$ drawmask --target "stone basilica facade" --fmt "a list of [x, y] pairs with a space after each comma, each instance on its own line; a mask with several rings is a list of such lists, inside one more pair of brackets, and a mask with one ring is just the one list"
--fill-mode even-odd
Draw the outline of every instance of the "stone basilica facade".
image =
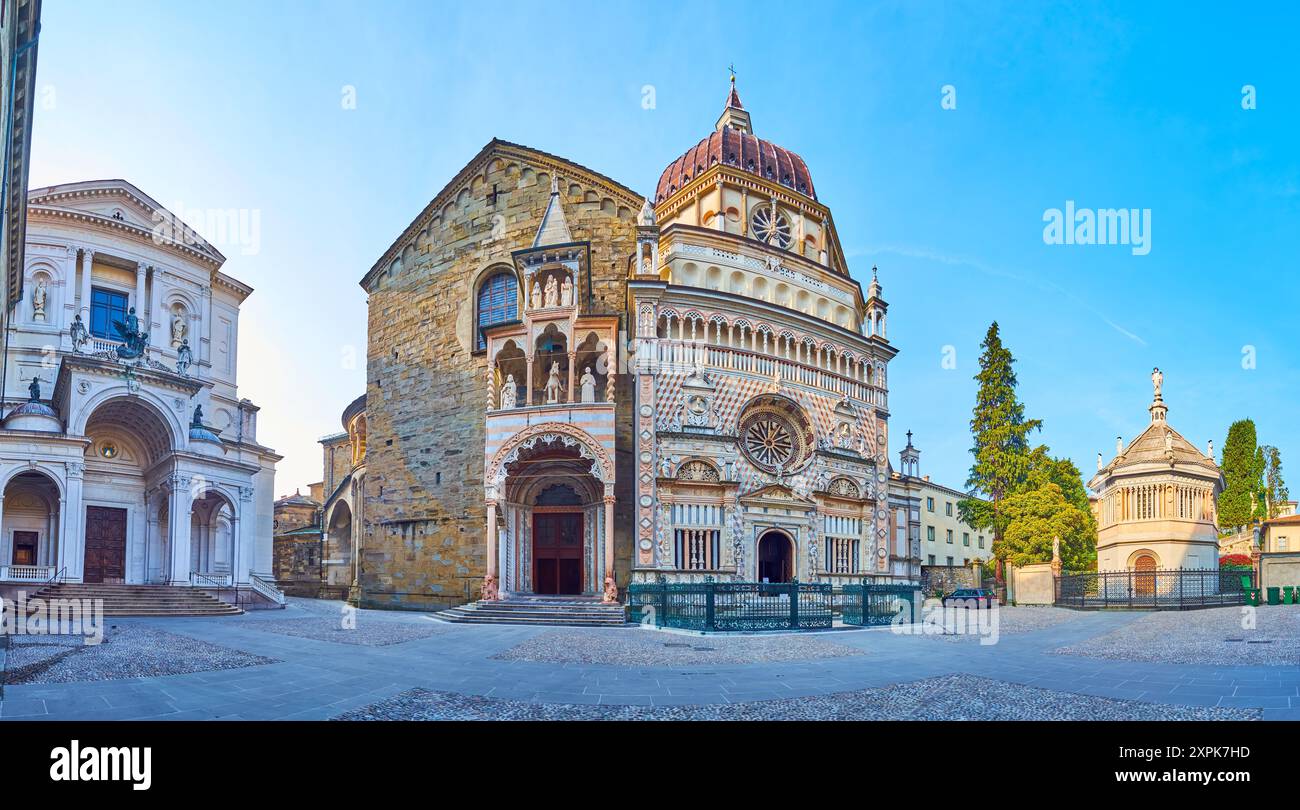
[[327, 565], [352, 572], [363, 605], [424, 606], [517, 594], [587, 595], [613, 602], [631, 581], [718, 578], [758, 581], [914, 581], [920, 574], [920, 511], [913, 456], [897, 474], [888, 464], [888, 364], [898, 351], [886, 338], [887, 306], [875, 275], [865, 293], [849, 272], [830, 210], [817, 196], [810, 169], [798, 155], [757, 136], [733, 83], [722, 113], [711, 132], [664, 170], [652, 201], [581, 165], [516, 144], [493, 140], [433, 199], [361, 281], [369, 296], [368, 386], [343, 419], [353, 451], [326, 491]]

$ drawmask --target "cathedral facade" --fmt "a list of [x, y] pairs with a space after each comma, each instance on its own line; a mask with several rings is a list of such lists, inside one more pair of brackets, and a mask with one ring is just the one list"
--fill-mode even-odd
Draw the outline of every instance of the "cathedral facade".
[[23, 297], [8, 316], [4, 383], [5, 407], [0, 438], [0, 583], [47, 582], [221, 586], [276, 596], [272, 588], [272, 498], [276, 453], [257, 442], [257, 406], [239, 395], [236, 360], [240, 306], [253, 289], [221, 270], [226, 258], [138, 188], [120, 179], [39, 188], [28, 192]]
[[326, 488], [327, 563], [343, 570], [351, 560], [359, 602], [372, 605], [425, 606], [522, 594], [584, 595], [614, 602], [632, 581], [722, 579], [753, 581], [913, 581], [920, 575], [919, 500], [888, 464], [888, 364], [898, 350], [887, 340], [887, 306], [875, 275], [865, 293], [850, 275], [829, 208], [818, 198], [809, 168], [797, 154], [756, 136], [733, 83], [722, 113], [709, 134], [664, 170], [652, 201], [577, 163], [494, 139], [434, 199], [362, 279], [369, 296], [368, 383], [360, 412], [345, 415], [345, 426], [365, 420], [365, 454], [348, 462], [364, 472], [364, 485], [348, 496], [364, 499], [364, 520], [346, 520], [352, 558], [342, 559], [334, 534], [345, 482]]

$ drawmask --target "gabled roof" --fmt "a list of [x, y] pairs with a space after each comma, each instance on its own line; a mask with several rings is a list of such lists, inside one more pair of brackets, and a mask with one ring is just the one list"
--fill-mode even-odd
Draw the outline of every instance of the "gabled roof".
[[193, 228], [130, 182], [120, 179], [105, 179], [62, 184], [32, 189], [27, 194], [28, 209], [73, 215], [102, 225], [121, 228], [185, 252], [196, 254], [220, 267], [227, 258], [197, 233]]
[[570, 244], [574, 241], [564, 214], [563, 206], [561, 202], [557, 176], [552, 176], [550, 197], [537, 232], [532, 243], [532, 247]]

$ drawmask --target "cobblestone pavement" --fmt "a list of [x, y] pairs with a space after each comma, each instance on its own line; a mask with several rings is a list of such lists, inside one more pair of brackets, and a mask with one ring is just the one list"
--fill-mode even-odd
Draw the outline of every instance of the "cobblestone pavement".
[[1260, 710], [1176, 706], [1064, 693], [963, 675], [948, 675], [885, 687], [806, 697], [719, 704], [662, 706], [593, 705], [527, 702], [415, 689], [338, 716], [339, 720], [881, 720], [1259, 720]]
[[403, 621], [379, 620], [369, 616], [350, 622], [331, 616], [311, 616], [311, 617], [276, 620], [264, 620], [248, 625], [259, 630], [335, 643], [371, 646], [382, 646], [407, 642], [436, 635], [445, 631], [444, 627], [429, 621], [417, 623]]
[[[7, 684], [0, 699], [0, 719], [317, 719], [387, 713], [405, 704], [411, 716], [502, 711], [506, 713], [550, 711], [549, 717], [579, 716], [566, 706], [639, 707], [665, 712], [676, 707], [692, 717], [722, 716], [722, 706], [745, 706], [755, 713], [786, 705], [788, 716], [982, 716], [1117, 716], [1186, 717], [1231, 716], [1218, 710], [1246, 709], [1267, 719], [1300, 719], [1300, 662], [1178, 661], [1058, 653], [1150, 631], [1147, 625], [1170, 622], [1192, 638], [1210, 617], [1194, 612], [1171, 614], [1072, 612], [1061, 620], [1012, 610], [997, 644], [955, 643], [880, 629], [838, 631], [813, 635], [695, 636], [636, 628], [595, 628], [574, 633], [553, 628], [436, 624], [425, 614], [357, 611], [357, 633], [371, 633], [373, 643], [339, 643], [322, 628], [346, 615], [341, 603], [293, 599], [283, 611], [255, 611], [242, 616], [114, 620], [120, 642], [103, 650], [129, 651], [125, 638], [149, 639], [156, 657], [65, 672], [82, 680], [53, 682], [55, 667], [71, 666], [72, 656], [47, 669], [40, 682]], [[7, 653], [10, 674], [36, 661], [42, 651], [14, 648]], [[1260, 609], [1264, 621], [1285, 620], [1286, 608]], [[286, 634], [280, 626], [300, 622], [302, 633]]]
[[568, 664], [601, 664], [632, 667], [685, 666], [812, 660], [864, 654], [864, 650], [835, 643], [831, 640], [836, 633], [728, 636], [698, 636], [642, 629], [574, 628], [544, 632], [494, 656], [496, 660], [521, 661]]
[[3, 681], [7, 685], [78, 682], [143, 678], [204, 671], [221, 670], [276, 663], [273, 659], [141, 625], [124, 625], [107, 627], [99, 644], [88, 644], [84, 635], [20, 636], [11, 637]]
[[1123, 628], [1058, 649], [1056, 653], [1112, 659], [1168, 663], [1236, 665], [1295, 665], [1300, 662], [1300, 606], [1266, 606], [1258, 608], [1228, 607], [1179, 612], [1170, 611], [1148, 614]]

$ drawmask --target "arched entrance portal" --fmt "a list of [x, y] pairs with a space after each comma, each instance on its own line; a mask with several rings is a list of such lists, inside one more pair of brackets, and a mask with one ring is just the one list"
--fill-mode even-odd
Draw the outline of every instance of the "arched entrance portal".
[[1132, 568], [1135, 573], [1134, 582], [1134, 590], [1137, 595], [1152, 595], [1155, 591], [1155, 571], [1158, 567], [1158, 562], [1152, 553], [1140, 553], [1133, 561]]
[[326, 549], [326, 584], [333, 586], [348, 586], [353, 582], [352, 548], [351, 530], [353, 521], [351, 509], [345, 501], [339, 501], [332, 511], [327, 530]]
[[532, 568], [534, 593], [546, 595], [577, 595], [583, 592], [585, 547], [584, 540], [584, 516], [582, 499], [569, 483], [555, 483], [538, 493], [533, 507]]
[[794, 575], [793, 557], [794, 543], [787, 533], [776, 530], [769, 530], [760, 537], [757, 550], [758, 582], [779, 583], [791, 582]]
[[59, 486], [43, 472], [27, 471], [13, 476], [3, 488], [3, 519], [0, 524], [0, 566], [14, 566], [9, 575], [14, 578], [36, 578], [42, 575], [48, 576], [47, 568], [56, 565], [61, 522]]

